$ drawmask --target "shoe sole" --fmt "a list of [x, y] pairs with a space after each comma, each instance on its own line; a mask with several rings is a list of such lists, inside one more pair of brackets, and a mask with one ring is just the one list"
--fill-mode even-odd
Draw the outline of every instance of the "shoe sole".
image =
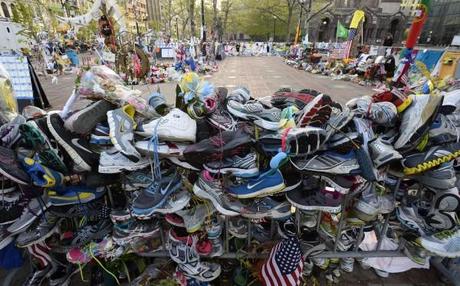
[[10, 180], [15, 182], [19, 184], [25, 185], [29, 185], [31, 183], [21, 180], [20, 178], [13, 176], [7, 172], [8, 171], [2, 169], [0, 165], [0, 173], [5, 177]]
[[55, 233], [56, 233], [59, 228], [59, 222], [57, 222], [55, 226], [45, 235], [37, 240], [30, 242], [20, 246], [21, 245], [16, 244], [17, 247], [21, 248], [25, 248], [37, 243], [41, 242], [45, 240], [51, 236]]
[[271, 209], [269, 212], [265, 213], [259, 213], [261, 212], [253, 213], [245, 213], [243, 209], [240, 215], [243, 217], [251, 219], [261, 219], [266, 218], [279, 219], [287, 218], [287, 217], [291, 216], [291, 212], [280, 212], [276, 209]]
[[435, 208], [441, 211], [454, 212], [455, 212], [459, 209], [460, 203], [460, 197], [452, 194], [443, 194], [435, 199]]
[[178, 158], [174, 157], [170, 157], [166, 158], [168, 159], [174, 164], [185, 169], [186, 169], [194, 171], [201, 171], [187, 162], [183, 161], [180, 161]]
[[262, 197], [280, 193], [284, 192], [286, 188], [285, 184], [283, 183], [282, 183], [275, 186], [264, 188], [258, 191], [254, 192], [250, 194], [244, 194], [242, 195], [230, 193], [229, 194], [235, 197], [242, 199], [254, 198], [258, 197]]
[[257, 168], [244, 169], [238, 168], [230, 168], [214, 169], [209, 167], [204, 164], [203, 165], [204, 169], [214, 174], [218, 173], [225, 174], [233, 174], [234, 176], [246, 178], [247, 177], [253, 177], [258, 175], [259, 173], [259, 169]]
[[250, 114], [247, 114], [231, 107], [231, 106], [227, 105], [227, 110], [233, 115], [239, 118], [246, 120], [253, 120], [254, 123], [260, 127], [264, 129], [269, 130], [276, 131], [280, 129], [279, 122], [273, 122], [265, 120], [258, 116]]
[[293, 136], [288, 135], [287, 139], [287, 143], [290, 147], [290, 151], [299, 156], [307, 155], [312, 153], [318, 150], [321, 145], [326, 141], [326, 134], [324, 130], [320, 129], [306, 129], [305, 131], [300, 133]]
[[444, 257], [453, 258], [460, 257], [460, 251], [452, 252], [447, 252], [439, 251], [436, 249], [430, 249], [430, 246], [426, 244], [424, 239], [422, 236], [421, 241], [421, 245], [428, 251], [437, 255], [437, 256]]
[[[134, 160], [138, 160], [141, 157], [139, 153], [137, 154], [128, 154], [122, 147], [116, 137], [115, 134], [114, 130], [118, 128], [117, 123], [114, 119], [112, 113], [112, 111], [108, 111], [107, 114], [107, 120], [109, 124], [110, 131], [109, 135], [111, 139], [112, 143], [116, 149], [122, 153], [129, 158]], [[134, 151], [135, 150], [136, 150], [134, 146], [132, 146]]]
[[374, 162], [376, 168], [380, 168], [380, 167], [393, 161], [399, 160], [403, 158], [403, 157], [401, 154], [397, 153], [398, 154], [393, 153], [391, 154], [389, 154], [381, 158], [377, 158], [373, 159], [373, 163]]
[[[103, 121], [106, 117], [106, 112], [112, 110], [113, 105], [107, 101], [101, 100], [93, 104], [88, 107], [81, 110], [70, 116], [74, 121], [72, 125], [68, 124], [63, 124], [67, 129], [71, 130], [76, 133], [81, 134], [86, 134], [90, 132], [97, 124], [99, 122]], [[80, 119], [84, 117], [84, 121]]]
[[195, 184], [194, 183], [193, 190], [194, 194], [200, 198], [210, 200], [211, 202], [218, 211], [222, 214], [228, 216], [236, 216], [240, 215], [240, 213], [223, 208], [217, 201], [214, 197], [204, 190], [199, 187]]
[[235, 126], [234, 128], [228, 128], [214, 120], [213, 120], [210, 118], [208, 118], [208, 122], [213, 126], [224, 131], [231, 131], [235, 130]]
[[177, 223], [173, 221], [165, 219], [165, 221], [169, 224], [173, 226], [184, 228], [185, 228], [185, 224], [183, 223]]
[[157, 229], [150, 231], [152, 232], [141, 233], [137, 233], [131, 236], [125, 238], [121, 238], [119, 239], [112, 236], [114, 242], [122, 244], [126, 244], [129, 243], [135, 239], [140, 238], [149, 238], [159, 232], [159, 228]]
[[320, 211], [332, 213], [339, 213], [341, 210], [341, 205], [337, 206], [338, 207], [324, 206], [307, 206], [299, 204], [293, 201], [286, 196], [286, 198], [291, 204], [293, 206], [301, 210], [310, 211]]
[[55, 130], [50, 120], [51, 118], [49, 114], [46, 119], [47, 126], [49, 130], [52, 135], [65, 150], [72, 159], [75, 164], [81, 169], [85, 171], [91, 171], [91, 166], [86, 163], [83, 159], [64, 139], [60, 137], [59, 133]]
[[124, 171], [133, 171], [145, 168], [145, 167], [149, 166], [150, 163], [148, 161], [145, 163], [133, 166], [120, 165], [108, 166], [103, 166], [99, 165], [98, 169], [99, 173], [110, 174], [120, 173]]
[[[310, 116], [307, 114], [310, 113], [312, 109], [316, 108], [316, 109], [320, 110], [319, 109], [322, 105], [322, 96], [317, 96], [313, 98], [304, 108], [309, 105], [311, 105], [311, 108], [307, 111], [303, 111], [305, 112], [301, 115], [303, 116], [298, 121], [297, 127], [302, 127], [303, 121], [306, 116]], [[308, 122], [304, 124], [306, 125], [304, 126], [307, 126], [309, 122]]]

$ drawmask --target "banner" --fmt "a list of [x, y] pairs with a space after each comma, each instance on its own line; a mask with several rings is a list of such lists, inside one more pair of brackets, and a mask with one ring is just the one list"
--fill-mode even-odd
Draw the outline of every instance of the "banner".
[[360, 10], [356, 10], [353, 15], [352, 21], [351, 21], [350, 25], [350, 29], [354, 29], [358, 28], [359, 25], [361, 21], [364, 21], [365, 15], [364, 11]]
[[338, 21], [337, 26], [336, 33], [336, 37], [339, 38], [347, 38], [348, 36], [348, 29], [339, 22], [341, 21]]

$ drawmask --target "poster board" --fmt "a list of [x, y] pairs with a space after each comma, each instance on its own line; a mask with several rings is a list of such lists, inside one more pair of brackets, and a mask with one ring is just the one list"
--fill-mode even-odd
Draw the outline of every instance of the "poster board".
[[174, 49], [172, 48], [161, 48], [161, 58], [174, 58], [175, 56]]
[[0, 55], [0, 62], [7, 71], [9, 75], [15, 95], [16, 99], [20, 99], [33, 100], [33, 90], [28, 63], [26, 58], [21, 56], [15, 55]]

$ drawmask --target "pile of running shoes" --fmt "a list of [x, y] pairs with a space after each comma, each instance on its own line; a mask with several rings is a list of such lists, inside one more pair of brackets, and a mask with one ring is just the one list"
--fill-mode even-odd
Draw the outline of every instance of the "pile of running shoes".
[[[314, 257], [324, 251], [365, 251], [365, 239], [377, 232], [389, 241], [381, 246], [400, 245], [413, 265], [425, 265], [431, 256], [460, 257], [460, 233], [457, 215], [460, 203], [457, 159], [460, 155], [460, 91], [455, 90], [434, 94], [420, 94], [399, 98], [387, 92], [368, 97], [358, 97], [341, 106], [330, 97], [312, 90], [299, 91], [279, 90], [268, 103], [254, 99], [246, 88], [240, 87], [230, 91], [201, 82], [184, 92], [184, 83], [177, 88], [176, 108], [167, 105], [163, 96], [157, 92], [146, 101], [126, 89], [113, 72], [97, 67], [82, 76], [80, 91], [95, 100], [91, 105], [71, 113], [42, 111], [32, 107], [0, 127], [0, 167], [2, 190], [0, 210], [0, 249], [12, 245], [27, 249], [34, 262], [33, 271], [24, 285], [38, 285], [47, 279], [51, 285], [67, 284], [80, 267], [92, 261], [105, 265], [123, 260], [127, 255], [154, 256], [163, 253], [175, 262], [175, 269], [169, 273], [189, 285], [201, 285], [236, 271], [229, 277], [244, 286], [251, 273], [241, 267], [226, 267], [216, 258], [255, 253], [261, 257], [268, 256], [273, 244], [293, 234], [288, 224], [294, 222], [303, 254], [303, 275], [309, 276], [314, 266], [328, 272], [331, 280], [338, 279], [340, 272], [351, 272], [355, 261], [351, 258], [334, 259]], [[147, 274], [138, 279], [106, 267], [114, 280], [148, 280]], [[364, 259], [358, 262], [373, 268], [383, 277], [389, 273]], [[185, 81], [197, 79], [194, 75], [184, 74]], [[389, 220], [388, 228], [382, 231], [385, 219]]]

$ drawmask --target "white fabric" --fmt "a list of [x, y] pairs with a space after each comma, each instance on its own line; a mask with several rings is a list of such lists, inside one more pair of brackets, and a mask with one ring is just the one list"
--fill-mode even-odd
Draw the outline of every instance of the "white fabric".
[[[376, 269], [384, 271], [390, 273], [398, 273], [407, 271], [413, 268], [429, 269], [430, 265], [427, 258], [424, 265], [417, 264], [407, 257], [371, 257], [363, 259], [363, 263], [364, 263]], [[362, 251], [372, 251], [376, 250], [378, 242], [376, 234], [373, 230], [372, 232], [366, 232], [363, 240], [359, 247]], [[398, 249], [398, 245], [389, 238], [385, 236], [381, 244], [380, 250], [394, 250]]]

